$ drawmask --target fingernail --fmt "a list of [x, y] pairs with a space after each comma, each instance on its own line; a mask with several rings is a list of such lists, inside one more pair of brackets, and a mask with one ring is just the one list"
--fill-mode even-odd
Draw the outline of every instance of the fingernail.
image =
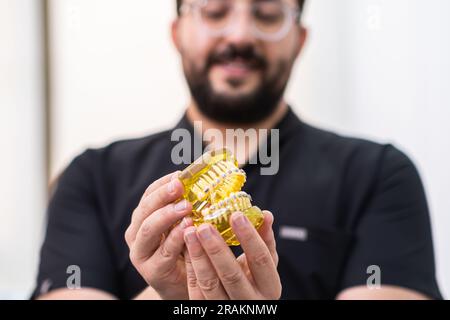
[[170, 194], [174, 193], [175, 189], [176, 180], [172, 180], [168, 185], [168, 191]]
[[184, 238], [187, 243], [194, 243], [198, 241], [197, 236], [195, 231], [191, 231], [191, 232], [186, 233]]
[[185, 210], [186, 210], [187, 206], [187, 201], [185, 200], [183, 200], [179, 202], [174, 205], [174, 210], [177, 212], [181, 212]]
[[181, 229], [183, 230], [187, 228], [190, 224], [190, 219], [187, 217], [186, 217], [182, 219], [181, 225]]
[[211, 225], [206, 225], [204, 226], [198, 230], [199, 235], [202, 239], [207, 240], [211, 238], [212, 234]]
[[234, 222], [238, 228], [244, 228], [249, 224], [249, 220], [244, 216], [245, 215], [241, 213], [234, 215]]

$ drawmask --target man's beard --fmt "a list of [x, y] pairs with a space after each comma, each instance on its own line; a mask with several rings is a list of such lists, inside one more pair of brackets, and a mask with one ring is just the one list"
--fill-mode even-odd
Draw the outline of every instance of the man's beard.
[[[249, 124], [258, 122], [267, 118], [275, 111], [284, 93], [287, 82], [288, 63], [283, 61], [278, 63], [277, 70], [271, 77], [264, 76], [268, 65], [265, 58], [254, 50], [254, 46], [249, 46], [238, 48], [230, 44], [222, 51], [214, 53], [209, 56], [204, 68], [201, 70], [196, 69], [194, 63], [191, 64], [191, 71], [185, 70], [186, 79], [192, 95], [201, 113], [210, 119], [220, 122], [227, 123]], [[210, 70], [215, 64], [233, 61], [235, 59], [239, 59], [245, 63], [254, 70], [259, 70], [262, 75], [261, 84], [251, 93], [234, 96], [219, 93], [215, 92], [209, 80], [208, 75]]]

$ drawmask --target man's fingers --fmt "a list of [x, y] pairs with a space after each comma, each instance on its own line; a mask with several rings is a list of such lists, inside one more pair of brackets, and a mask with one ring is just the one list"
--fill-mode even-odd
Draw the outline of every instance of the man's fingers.
[[266, 244], [270, 252], [275, 263], [275, 265], [278, 265], [279, 258], [278, 255], [276, 248], [276, 243], [273, 229], [273, 225], [274, 219], [273, 214], [269, 211], [265, 210], [263, 211], [264, 217], [264, 221], [262, 225], [258, 230], [258, 233]]
[[198, 285], [196, 276], [189, 253], [187, 247], [185, 247], [184, 251], [185, 267], [186, 271], [187, 283], [189, 299], [192, 300], [205, 300], [205, 298]]
[[156, 210], [168, 204], [173, 202], [181, 197], [183, 193], [184, 188], [180, 180], [174, 178], [166, 183], [162, 185], [147, 195], [138, 206], [139, 210], [133, 214], [132, 223], [136, 222], [138, 224], [144, 220], [150, 214]]
[[136, 239], [136, 235], [144, 220], [155, 211], [181, 198], [184, 190], [182, 183], [173, 175], [172, 179], [156, 188], [143, 199], [133, 213], [131, 223], [126, 232], [125, 237], [129, 245]]
[[192, 219], [186, 216], [176, 227], [172, 229], [166, 239], [163, 241], [154, 254], [145, 264], [144, 262], [144, 268], [148, 268], [148, 270], [154, 270], [154, 276], [157, 278], [163, 278], [168, 275], [174, 268], [184, 248], [184, 242], [183, 238], [185, 229], [193, 225]]
[[266, 297], [273, 299], [279, 299], [281, 292], [281, 287], [276, 286], [280, 281], [275, 262], [268, 247], [246, 216], [240, 212], [235, 212], [231, 218], [232, 228], [241, 244], [242, 248], [245, 253], [249, 269], [260, 292]]
[[166, 184], [172, 180], [179, 175], [180, 171], [176, 171], [168, 174], [160, 178], [149, 185], [145, 191], [141, 199], [141, 200], [145, 198], [148, 195], [163, 185]]
[[[227, 294], [230, 299], [245, 300], [255, 295], [255, 291], [241, 268], [234, 255], [227, 245], [218, 231], [211, 224], [204, 224], [199, 226], [197, 232], [199, 241], [212, 264]], [[190, 259], [193, 259], [192, 254]]]
[[199, 240], [195, 227], [185, 229], [184, 237], [188, 251], [191, 265], [195, 273], [196, 279], [196, 284], [200, 289], [207, 300], [222, 300], [229, 299], [214, 268], [203, 248]]
[[168, 231], [171, 226], [191, 212], [192, 206], [188, 201], [183, 200], [175, 204], [169, 204], [157, 210], [144, 220], [137, 233], [136, 238], [132, 246], [131, 255], [133, 259], [137, 261], [146, 259], [153, 255], [156, 250], [160, 245], [162, 240], [161, 236]]

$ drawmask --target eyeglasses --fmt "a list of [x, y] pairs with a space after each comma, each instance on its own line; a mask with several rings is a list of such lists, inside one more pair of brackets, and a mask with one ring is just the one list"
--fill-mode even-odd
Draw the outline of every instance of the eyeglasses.
[[[285, 37], [299, 18], [301, 13], [299, 8], [291, 6], [280, 0], [255, 0], [248, 4], [251, 18], [251, 31], [255, 37], [264, 41], [274, 42], [279, 41]], [[225, 36], [231, 33], [235, 30], [239, 10], [237, 4], [238, 0], [198, 0], [196, 1], [183, 3], [180, 9], [181, 16], [191, 12], [197, 23], [207, 31], [210, 36], [217, 37]]]

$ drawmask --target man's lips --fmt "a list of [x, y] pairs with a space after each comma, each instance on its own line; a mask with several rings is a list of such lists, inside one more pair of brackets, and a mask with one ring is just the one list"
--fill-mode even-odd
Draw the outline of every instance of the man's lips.
[[213, 66], [218, 68], [228, 76], [230, 77], [237, 78], [241, 78], [247, 76], [251, 73], [257, 70], [258, 70], [253, 64], [242, 60], [232, 60], [230, 61], [226, 61], [214, 64], [215, 65]]

